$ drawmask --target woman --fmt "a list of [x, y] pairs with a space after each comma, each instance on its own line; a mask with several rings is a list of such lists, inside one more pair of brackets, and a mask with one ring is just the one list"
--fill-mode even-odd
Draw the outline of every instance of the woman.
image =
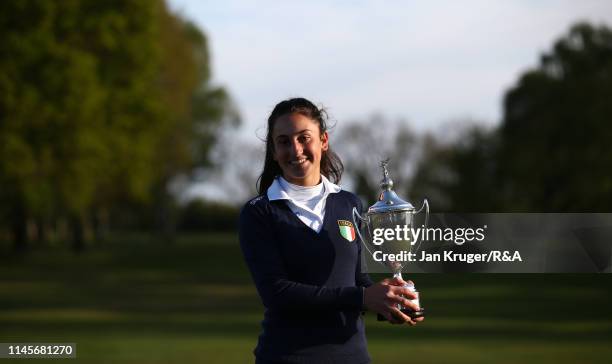
[[366, 363], [370, 361], [367, 349], [362, 311], [366, 309], [379, 313], [393, 323], [407, 323], [413, 325], [422, 319], [413, 320], [396, 308], [397, 303], [417, 309], [408, 299], [415, 298], [414, 294], [401, 286], [406, 283], [400, 280], [387, 280], [374, 284], [367, 275], [361, 272], [360, 262], [361, 244], [356, 240], [351, 220], [351, 210], [356, 206], [362, 211], [360, 200], [353, 194], [342, 190], [337, 185], [344, 170], [341, 161], [329, 148], [325, 113], [303, 97], [280, 102], [273, 110], [268, 120], [264, 169], [258, 181], [259, 196], [248, 202], [242, 210], [240, 218], [240, 242], [243, 253], [265, 308], [262, 333], [254, 353], [258, 363]]

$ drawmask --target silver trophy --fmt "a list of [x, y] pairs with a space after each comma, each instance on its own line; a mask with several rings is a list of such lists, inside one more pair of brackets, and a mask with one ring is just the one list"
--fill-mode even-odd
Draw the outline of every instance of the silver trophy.
[[[429, 202], [424, 198], [423, 206], [417, 211], [411, 203], [403, 200], [392, 190], [393, 182], [389, 176], [387, 168], [389, 160], [381, 161], [383, 173], [383, 178], [380, 184], [382, 190], [376, 203], [369, 207], [364, 216], [354, 207], [353, 212], [353, 219], [359, 237], [370, 254], [374, 257], [402, 256], [406, 257], [411, 253], [415, 253], [418, 249], [418, 242], [413, 240], [412, 234], [397, 234], [390, 240], [391, 234], [387, 234], [382, 240], [379, 231], [397, 230], [398, 225], [403, 232], [415, 227], [415, 215], [425, 209], [426, 213], [423, 228], [427, 226], [429, 215]], [[413, 318], [424, 316], [424, 309], [420, 307], [418, 292], [411, 283], [404, 286], [417, 294], [416, 299], [412, 300], [420, 309], [416, 311], [398, 304], [398, 308], [405, 314]], [[383, 259], [384, 263], [393, 274], [394, 278], [402, 278], [402, 269], [406, 267], [408, 260]]]

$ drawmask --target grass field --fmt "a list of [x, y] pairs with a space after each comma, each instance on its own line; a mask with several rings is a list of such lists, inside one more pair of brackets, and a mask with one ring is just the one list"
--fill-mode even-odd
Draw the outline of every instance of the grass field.
[[[77, 342], [78, 363], [253, 363], [252, 350], [256, 342], [263, 310], [242, 259], [236, 236], [219, 234], [181, 236], [175, 244], [167, 245], [147, 236], [125, 234], [77, 256], [62, 248], [37, 249], [23, 257], [7, 254], [7, 246], [0, 246], [0, 342]], [[410, 276], [417, 284], [429, 316], [419, 327], [397, 326], [377, 322], [372, 314], [366, 315], [369, 349], [374, 363], [609, 363], [612, 352], [612, 275], [464, 274], [425, 274]], [[10, 359], [11, 364], [26, 360]]]

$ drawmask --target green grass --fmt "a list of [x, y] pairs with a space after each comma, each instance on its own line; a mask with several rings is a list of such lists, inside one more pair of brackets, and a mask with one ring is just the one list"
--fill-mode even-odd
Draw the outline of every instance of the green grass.
[[[6, 255], [6, 245], [0, 249], [0, 342], [77, 342], [77, 363], [164, 363], [187, 362], [218, 363], [253, 363], [252, 350], [259, 334], [262, 308], [243, 261], [235, 235], [204, 235], [181, 236], [175, 244], [167, 245], [145, 235], [121, 235], [103, 245], [90, 247], [86, 253], [77, 256], [61, 248], [39, 248], [24, 256]], [[369, 347], [374, 363], [518, 363], [605, 363], [612, 354], [612, 276], [604, 274], [548, 274], [422, 274], [409, 277], [416, 282], [428, 315], [423, 323], [414, 328], [377, 322], [371, 313], [366, 316]]]

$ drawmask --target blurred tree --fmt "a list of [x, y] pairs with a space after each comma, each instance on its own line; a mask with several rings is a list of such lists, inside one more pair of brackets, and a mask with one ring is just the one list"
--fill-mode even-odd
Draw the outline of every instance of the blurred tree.
[[231, 206], [227, 204], [208, 201], [200, 199], [194, 199], [187, 203], [181, 211], [179, 222], [180, 231], [197, 232], [226, 231], [230, 232], [236, 231], [239, 217], [240, 208], [236, 206]]
[[228, 115], [236, 118], [225, 90], [211, 86], [206, 38], [196, 27], [169, 13], [164, 2], [143, 0], [98, 2], [79, 0], [52, 2], [26, 1], [0, 2], [0, 200], [11, 220], [17, 249], [25, 249], [26, 221], [33, 218], [41, 222], [67, 218], [72, 228], [74, 249], [81, 250], [89, 214], [104, 215], [135, 202], [152, 203], [165, 197], [151, 199], [151, 195], [167, 196], [166, 184], [177, 173], [187, 173], [195, 164], [206, 162], [216, 126]]
[[76, 216], [85, 209], [93, 197], [97, 179], [102, 171], [105, 146], [103, 141], [98, 137], [104, 128], [101, 110], [105, 96], [96, 74], [97, 60], [82, 47], [75, 47], [76, 39], [68, 39], [70, 34], [79, 34], [79, 27], [74, 18], [80, 4], [74, 2], [54, 2], [24, 1], [20, 2], [2, 2], [0, 12], [0, 32], [2, 39], [0, 47], [0, 112], [2, 116], [0, 127], [0, 173], [2, 182], [1, 199], [11, 216], [16, 248], [22, 251], [25, 247], [27, 218], [37, 217], [43, 220], [62, 210], [76, 222]]
[[434, 210], [463, 212], [518, 211], [582, 212], [607, 211], [612, 200], [612, 156], [608, 143], [612, 136], [612, 104], [609, 99], [612, 94], [612, 33], [609, 28], [578, 24], [573, 26], [567, 35], [556, 42], [551, 53], [542, 55], [540, 66], [521, 75], [518, 85], [507, 92], [504, 104], [504, 117], [500, 129], [488, 131], [480, 128], [468, 128], [452, 143], [440, 143], [432, 137], [426, 142], [422, 160], [416, 173], [414, 185], [416, 195], [424, 194], [431, 197]]
[[374, 114], [365, 120], [345, 124], [338, 132], [338, 136], [333, 138], [331, 144], [344, 163], [347, 178], [353, 185], [353, 190], [363, 199], [369, 203], [375, 200], [380, 190], [379, 184], [382, 178], [381, 161], [390, 158], [390, 173], [396, 187], [396, 192], [405, 198], [413, 171], [412, 167], [416, 158], [418, 149], [417, 138], [404, 120], [398, 120], [392, 121], [379, 114]]
[[215, 161], [214, 168], [210, 168], [202, 169], [202, 172], [198, 179], [214, 186], [216, 190], [220, 190], [220, 196], [216, 197], [216, 200], [222, 199], [230, 203], [242, 206], [244, 202], [257, 195], [256, 186], [256, 182], [262, 170], [265, 153], [265, 143], [254, 143], [250, 140], [237, 136], [235, 132], [229, 128], [224, 127], [218, 135], [219, 139], [215, 148], [211, 152], [211, 159]]
[[496, 130], [489, 130], [476, 124], [472, 124], [459, 131], [456, 139], [446, 142], [441, 142], [431, 135], [424, 136], [423, 153], [412, 183], [412, 195], [428, 197], [433, 212], [489, 212], [496, 211], [499, 207], [498, 179], [497, 146]]
[[211, 85], [210, 58], [207, 38], [195, 25], [176, 16], [164, 9], [160, 18], [161, 32], [161, 62], [160, 83], [161, 99], [164, 110], [164, 122], [158, 144], [155, 149], [155, 159], [157, 163], [155, 180], [152, 191], [154, 197], [153, 206], [156, 213], [155, 224], [166, 239], [171, 241], [177, 220], [176, 202], [168, 188], [172, 179], [180, 175], [191, 176], [196, 168], [209, 167], [213, 164], [210, 158], [210, 154], [223, 126], [237, 127], [240, 121], [238, 113], [225, 89]]
[[597, 27], [582, 23], [572, 27], [568, 34], [556, 42], [551, 52], [543, 55], [539, 66], [522, 75], [517, 85], [506, 94], [504, 105], [504, 119], [500, 130], [501, 152], [500, 158], [502, 187], [504, 203], [507, 208], [525, 211], [608, 211], [612, 202], [612, 154], [609, 149], [612, 138], [612, 101], [612, 31], [604, 26]]

